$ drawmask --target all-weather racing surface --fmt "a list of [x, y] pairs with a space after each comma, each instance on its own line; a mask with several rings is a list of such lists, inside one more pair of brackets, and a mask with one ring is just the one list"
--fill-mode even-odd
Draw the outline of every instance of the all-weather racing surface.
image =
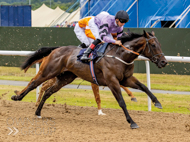
[[108, 115], [102, 116], [97, 116], [97, 108], [91, 107], [83, 107], [54, 104], [45, 104], [43, 111], [42, 119], [37, 118], [34, 114], [35, 110], [35, 103], [19, 102], [9, 101], [0, 99], [0, 142], [8, 142], [12, 141], [27, 142], [48, 142], [46, 141], [53, 142], [101, 142], [99, 141], [107, 142], [121, 142], [125, 141], [132, 142], [154, 142], [152, 141], [161, 142], [190, 142], [190, 115], [171, 113], [150, 112], [140, 111], [133, 111], [129, 110], [129, 112], [134, 119], [139, 125], [139, 129], [131, 129], [124, 116], [122, 109], [104, 109], [104, 112]]

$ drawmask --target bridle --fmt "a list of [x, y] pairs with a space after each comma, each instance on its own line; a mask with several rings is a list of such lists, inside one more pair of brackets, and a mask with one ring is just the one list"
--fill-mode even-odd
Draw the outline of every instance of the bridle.
[[[157, 63], [160, 59], [163, 55], [164, 57], [164, 53], [155, 54], [155, 56], [152, 50], [152, 48], [150, 48], [149, 44], [149, 40], [157, 37], [154, 36], [152, 37], [148, 39], [146, 37], [146, 44], [142, 52], [140, 53], [134, 51], [130, 49], [129, 49], [126, 47], [122, 45], [121, 46], [126, 50], [132, 53], [137, 55], [137, 56], [141, 55], [145, 57], [146, 56], [142, 55], [144, 53], [146, 46], [149, 50], [148, 53], [151, 52], [152, 57], [150, 59], [153, 63]], [[126, 62], [117, 57], [109, 55], [104, 55], [104, 56], [114, 58], [122, 62], [127, 65], [129, 65], [133, 64], [133, 62], [129, 63]], [[157, 56], [162, 55], [159, 57]], [[99, 61], [101, 58], [98, 60]], [[112, 47], [111, 49], [113, 49]], [[101, 57], [103, 58], [103, 56]]]
[[[164, 53], [155, 54], [154, 56], [154, 54], [151, 47], [149, 45], [149, 40], [157, 38], [154, 36], [148, 39], [146, 37], [146, 43], [145, 48], [144, 48], [142, 53], [141, 54], [143, 53], [146, 47], [149, 49], [148, 54], [150, 52], [152, 56], [153, 57], [149, 59], [154, 63], [158, 62], [163, 55], [164, 57]], [[157, 56], [162, 55], [159, 57]]]
[[[149, 49], [148, 54], [150, 52], [152, 56], [153, 57], [149, 59], [154, 63], [158, 62], [163, 55], [164, 57], [164, 53], [155, 54], [154, 56], [154, 54], [151, 47], [149, 45], [149, 40], [153, 39], [157, 39], [156, 38], [154, 35], [153, 37], [149, 38], [150, 39], [146, 38], [146, 44], [142, 52], [143, 53], [139, 53], [129, 49], [126, 47], [122, 45], [121, 45], [124, 49], [129, 51], [133, 53], [134, 54], [138, 55], [139, 56], [140, 55], [145, 56], [141, 54], [145, 53], [144, 52], [146, 47]], [[159, 57], [157, 56], [162, 55]]]

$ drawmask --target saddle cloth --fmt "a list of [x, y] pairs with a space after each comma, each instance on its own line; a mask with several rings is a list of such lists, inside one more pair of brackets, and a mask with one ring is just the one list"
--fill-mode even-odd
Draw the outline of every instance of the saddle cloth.
[[[92, 53], [93, 57], [91, 60], [93, 61], [97, 58], [103, 55], [109, 43], [105, 43], [101, 44], [98, 44], [91, 53]], [[83, 61], [80, 60], [84, 52], [87, 48], [83, 48], [83, 50], [82, 48], [77, 56], [77, 60], [81, 62]], [[88, 62], [82, 62], [88, 64], [90, 63]]]
[[[94, 49], [90, 54], [89, 56], [91, 60], [90, 62], [82, 62], [88, 64], [90, 68], [91, 75], [94, 82], [96, 84], [99, 86], [99, 84], [98, 84], [96, 76], [94, 70], [94, 60], [99, 57], [103, 55], [105, 51], [107, 46], [108, 46], [108, 43], [105, 43], [97, 45]], [[83, 61], [80, 60], [84, 52], [87, 48], [85, 49], [81, 49], [78, 56], [77, 55], [77, 60], [81, 62]]]

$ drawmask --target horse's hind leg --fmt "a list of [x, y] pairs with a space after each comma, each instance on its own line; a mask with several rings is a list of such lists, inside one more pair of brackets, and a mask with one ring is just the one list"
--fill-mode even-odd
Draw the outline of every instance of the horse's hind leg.
[[162, 109], [162, 107], [160, 103], [157, 99], [150, 91], [145, 85], [141, 83], [133, 76], [129, 77], [131, 78], [128, 78], [122, 82], [122, 85], [133, 88], [141, 90], [147, 94], [151, 99], [155, 106], [156, 107]]
[[29, 83], [27, 86], [28, 87], [26, 87], [22, 90], [18, 96], [16, 95], [12, 96], [11, 99], [15, 101], [20, 101], [25, 97], [27, 93], [34, 89], [42, 83], [48, 79], [44, 77], [42, 77], [42, 76], [39, 72]]
[[137, 99], [136, 98], [128, 88], [121, 85], [119, 86], [122, 87], [128, 95], [129, 96], [131, 97], [131, 101], [137, 102]]
[[54, 86], [52, 86], [45, 91], [45, 94], [44, 94], [42, 99], [35, 113], [40, 119], [41, 115], [41, 110], [45, 102], [51, 95], [59, 90], [64, 86], [72, 82], [77, 76], [71, 72], [67, 71], [68, 72], [65, 72], [56, 77], [57, 78], [56, 81], [53, 85]]
[[38, 106], [41, 100], [42, 96], [47, 89], [53, 85], [56, 81], [56, 77], [53, 78], [43, 83], [39, 93], [38, 99], [37, 100], [35, 106]]
[[99, 91], [99, 86], [95, 84], [91, 83], [91, 85], [95, 98], [98, 108], [98, 115], [106, 115], [106, 114], [102, 112], [101, 107], [101, 103]]
[[21, 94], [29, 87], [32, 82], [33, 82], [34, 78], [32, 78], [30, 82], [28, 84], [23, 90], [19, 91], [15, 90], [14, 93], [18, 96]]

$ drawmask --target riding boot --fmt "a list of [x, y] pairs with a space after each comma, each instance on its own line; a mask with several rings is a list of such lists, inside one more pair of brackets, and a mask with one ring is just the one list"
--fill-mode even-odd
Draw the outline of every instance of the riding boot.
[[101, 42], [101, 40], [97, 39], [95, 40], [94, 40], [91, 44], [86, 50], [85, 52], [84, 50], [84, 53], [82, 57], [81, 56], [81, 61], [87, 61], [91, 59], [87, 57], [89, 56], [88, 55], [94, 50], [95, 46]]
[[81, 44], [77, 47], [83, 48], [87, 48], [86, 44], [84, 43]]
[[92, 52], [92, 48], [91, 50], [90, 45], [84, 52], [83, 56], [81, 57], [81, 61], [87, 61], [91, 59], [87, 57], [89, 56], [88, 55]]

